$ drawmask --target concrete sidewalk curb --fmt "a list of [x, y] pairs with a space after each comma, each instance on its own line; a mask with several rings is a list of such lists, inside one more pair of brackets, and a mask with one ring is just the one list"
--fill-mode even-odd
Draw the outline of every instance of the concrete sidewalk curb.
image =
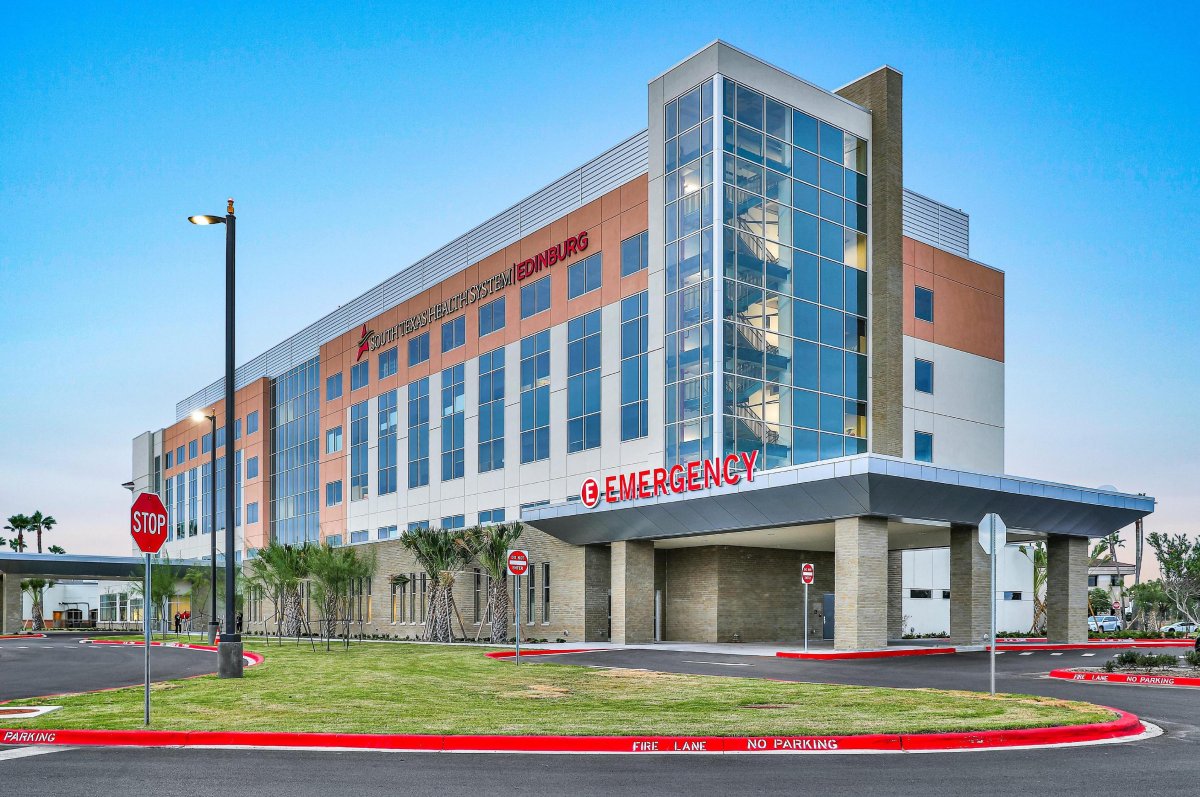
[[[202, 644], [167, 642], [157, 642], [151, 641], [151, 647], [178, 648], [211, 652], [217, 652], [219, 647]], [[143, 641], [99, 640], [81, 640], [81, 644], [127, 646], [145, 646]], [[246, 666], [253, 666], [263, 663], [264, 657], [260, 654], [248, 651], [243, 651], [243, 657], [246, 661]]]
[[809, 660], [837, 660], [860, 659], [889, 658], [913, 656], [938, 655], [944, 655], [957, 653], [958, 649], [954, 647], [931, 647], [922, 648], [887, 650], [837, 652], [802, 652], [780, 651], [775, 653], [776, 657]]
[[1073, 681], [1111, 683], [1150, 686], [1170, 686], [1195, 688], [1200, 686], [1200, 678], [1182, 676], [1089, 672], [1078, 672], [1071, 670], [1060, 669], [1049, 672], [1049, 677], [1054, 678]]
[[893, 735], [709, 737], [675, 736], [544, 736], [368, 734], [138, 730], [36, 730], [0, 729], [0, 744], [141, 747], [263, 747], [448, 752], [573, 753], [705, 753], [712, 754], [878, 752], [896, 752], [974, 750], [1105, 741], [1141, 735], [1146, 730], [1136, 715], [1110, 708], [1118, 717], [1111, 721], [1084, 725], [995, 731]]

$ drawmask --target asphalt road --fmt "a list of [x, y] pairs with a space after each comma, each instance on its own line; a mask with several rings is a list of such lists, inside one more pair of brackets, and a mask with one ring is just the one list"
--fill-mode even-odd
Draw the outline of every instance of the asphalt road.
[[[72, 796], [83, 793], [163, 796], [229, 793], [219, 780], [233, 780], [239, 795], [327, 796], [331, 794], [380, 795], [435, 793], [446, 796], [487, 793], [535, 795], [712, 794], [896, 795], [917, 797], [1045, 794], [1054, 797], [1092, 797], [1096, 794], [1181, 795], [1197, 792], [1196, 762], [1200, 744], [1200, 690], [1069, 683], [1040, 677], [1047, 669], [1102, 663], [1112, 652], [1097, 652], [1095, 656], [1005, 653], [997, 658], [999, 690], [1077, 698], [1128, 709], [1165, 728], [1164, 736], [1134, 743], [1063, 749], [891, 755], [728, 756], [436, 754], [240, 750], [0, 748], [0, 793]], [[553, 662], [645, 668], [667, 671], [910, 687], [987, 689], [987, 654], [971, 654], [846, 662], [817, 662], [650, 650], [601, 652], [543, 659], [536, 666], [553, 666]]]
[[[55, 634], [46, 638], [12, 639], [0, 640], [0, 701], [135, 685], [144, 682], [144, 649], [139, 646], [81, 644], [83, 636]], [[215, 654], [186, 650], [156, 647], [151, 654], [151, 679], [158, 681], [216, 672], [217, 659]]]

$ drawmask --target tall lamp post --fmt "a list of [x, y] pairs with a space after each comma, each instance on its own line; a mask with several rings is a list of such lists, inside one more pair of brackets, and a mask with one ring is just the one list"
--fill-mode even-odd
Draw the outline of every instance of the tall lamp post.
[[215, 643], [220, 624], [217, 618], [217, 594], [218, 596], [216, 561], [217, 550], [216, 537], [216, 516], [217, 512], [216, 495], [217, 491], [216, 476], [216, 411], [215, 406], [210, 415], [198, 410], [192, 414], [193, 421], [198, 423], [206, 419], [211, 422], [210, 470], [212, 480], [210, 498], [211, 503], [210, 522], [210, 541], [211, 545], [210, 568], [211, 610], [208, 628], [208, 641], [210, 645]]
[[[218, 648], [219, 662], [218, 673], [220, 678], [240, 678], [243, 674], [243, 644], [235, 622], [236, 605], [234, 564], [235, 556], [235, 493], [231, 452], [232, 446], [229, 440], [225, 476], [226, 498], [225, 576], [226, 593], [224, 630]], [[226, 281], [225, 285], [226, 307], [225, 369], [225, 425], [227, 436], [232, 437], [235, 411], [234, 401], [235, 385], [235, 228], [234, 202], [232, 198], [228, 200], [226, 216], [198, 215], [187, 217], [191, 223], [199, 225], [226, 224]], [[214, 495], [216, 474], [214, 469]], [[213, 444], [215, 457], [215, 433]]]

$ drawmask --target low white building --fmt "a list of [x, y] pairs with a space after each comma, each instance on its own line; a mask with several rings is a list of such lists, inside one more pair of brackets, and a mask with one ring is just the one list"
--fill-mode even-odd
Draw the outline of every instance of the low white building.
[[[906, 634], [950, 634], [950, 548], [934, 548], [903, 551], [903, 627]], [[1027, 632], [1031, 628], [1033, 616], [1033, 563], [1018, 545], [1009, 545], [1000, 551], [997, 560], [997, 631], [1002, 632]]]

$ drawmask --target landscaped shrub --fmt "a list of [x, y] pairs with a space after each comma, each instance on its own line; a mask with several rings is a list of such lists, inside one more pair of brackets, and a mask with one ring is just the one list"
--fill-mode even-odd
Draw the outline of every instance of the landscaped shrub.
[[1189, 651], [1185, 656], [1186, 662], [1191, 666], [1195, 668], [1200, 668], [1200, 651]]
[[1135, 651], [1122, 651], [1112, 660], [1116, 667], [1123, 669], [1142, 669], [1151, 670], [1162, 667], [1169, 667], [1176, 666], [1178, 662], [1176, 656], [1169, 654], [1148, 654]]

